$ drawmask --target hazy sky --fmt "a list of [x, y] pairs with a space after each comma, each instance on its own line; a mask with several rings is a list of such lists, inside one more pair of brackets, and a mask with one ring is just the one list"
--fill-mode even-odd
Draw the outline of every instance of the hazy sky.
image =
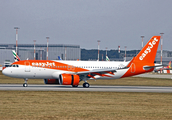
[[141, 35], [145, 35], [144, 41], [144, 45], [154, 35], [160, 35], [161, 32], [165, 33], [163, 37], [163, 49], [172, 51], [172, 7], [172, 0], [0, 0], [0, 43], [16, 43], [15, 36], [15, 32], [14, 27], [19, 27], [19, 38], [18, 43], [23, 44], [27, 43], [29, 44], [33, 44], [33, 40], [36, 40], [36, 44], [46, 44], [46, 36], [50, 37], [49, 44], [75, 44], [80, 45], [81, 48], [92, 49], [97, 49], [97, 40], [100, 40], [100, 49], [104, 49], [108, 46], [108, 49], [117, 49], [119, 44], [123, 50], [125, 45], [129, 49], [141, 49]]

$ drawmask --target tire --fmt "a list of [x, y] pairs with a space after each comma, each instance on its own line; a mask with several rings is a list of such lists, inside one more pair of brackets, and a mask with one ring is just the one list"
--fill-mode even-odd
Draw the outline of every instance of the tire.
[[85, 88], [89, 88], [90, 84], [89, 86], [89, 83], [84, 83], [83, 86]]
[[24, 82], [23, 87], [27, 87], [28, 85], [29, 84], [25, 83]]

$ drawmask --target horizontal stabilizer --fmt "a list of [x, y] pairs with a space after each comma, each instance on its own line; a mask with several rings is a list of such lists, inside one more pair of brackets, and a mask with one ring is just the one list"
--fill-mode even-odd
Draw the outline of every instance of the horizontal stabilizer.
[[167, 66], [168, 65], [157, 64], [159, 65], [151, 66], [144, 66], [142, 67], [146, 70], [152, 69], [150, 68], [162, 67]]

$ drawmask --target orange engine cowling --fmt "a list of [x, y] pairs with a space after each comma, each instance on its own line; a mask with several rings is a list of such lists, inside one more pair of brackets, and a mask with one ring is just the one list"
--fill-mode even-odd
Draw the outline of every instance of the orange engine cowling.
[[59, 84], [64, 85], [78, 85], [80, 81], [80, 79], [79, 75], [67, 74], [62, 74], [60, 75], [59, 76]]
[[59, 80], [57, 79], [44, 79], [44, 83], [47, 84], [59, 84]]

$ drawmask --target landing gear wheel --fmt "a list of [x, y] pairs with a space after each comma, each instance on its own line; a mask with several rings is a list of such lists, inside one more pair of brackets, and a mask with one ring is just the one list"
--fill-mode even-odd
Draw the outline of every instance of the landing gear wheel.
[[27, 87], [29, 85], [27, 84], [28, 78], [23, 79], [25, 80], [25, 84], [24, 82], [23, 87]]
[[78, 87], [78, 85], [72, 85], [72, 87]]
[[89, 83], [85, 82], [83, 85], [84, 88], [89, 88], [90, 84], [89, 86]]
[[24, 82], [23, 87], [27, 87], [28, 85], [29, 84], [25, 83]]

